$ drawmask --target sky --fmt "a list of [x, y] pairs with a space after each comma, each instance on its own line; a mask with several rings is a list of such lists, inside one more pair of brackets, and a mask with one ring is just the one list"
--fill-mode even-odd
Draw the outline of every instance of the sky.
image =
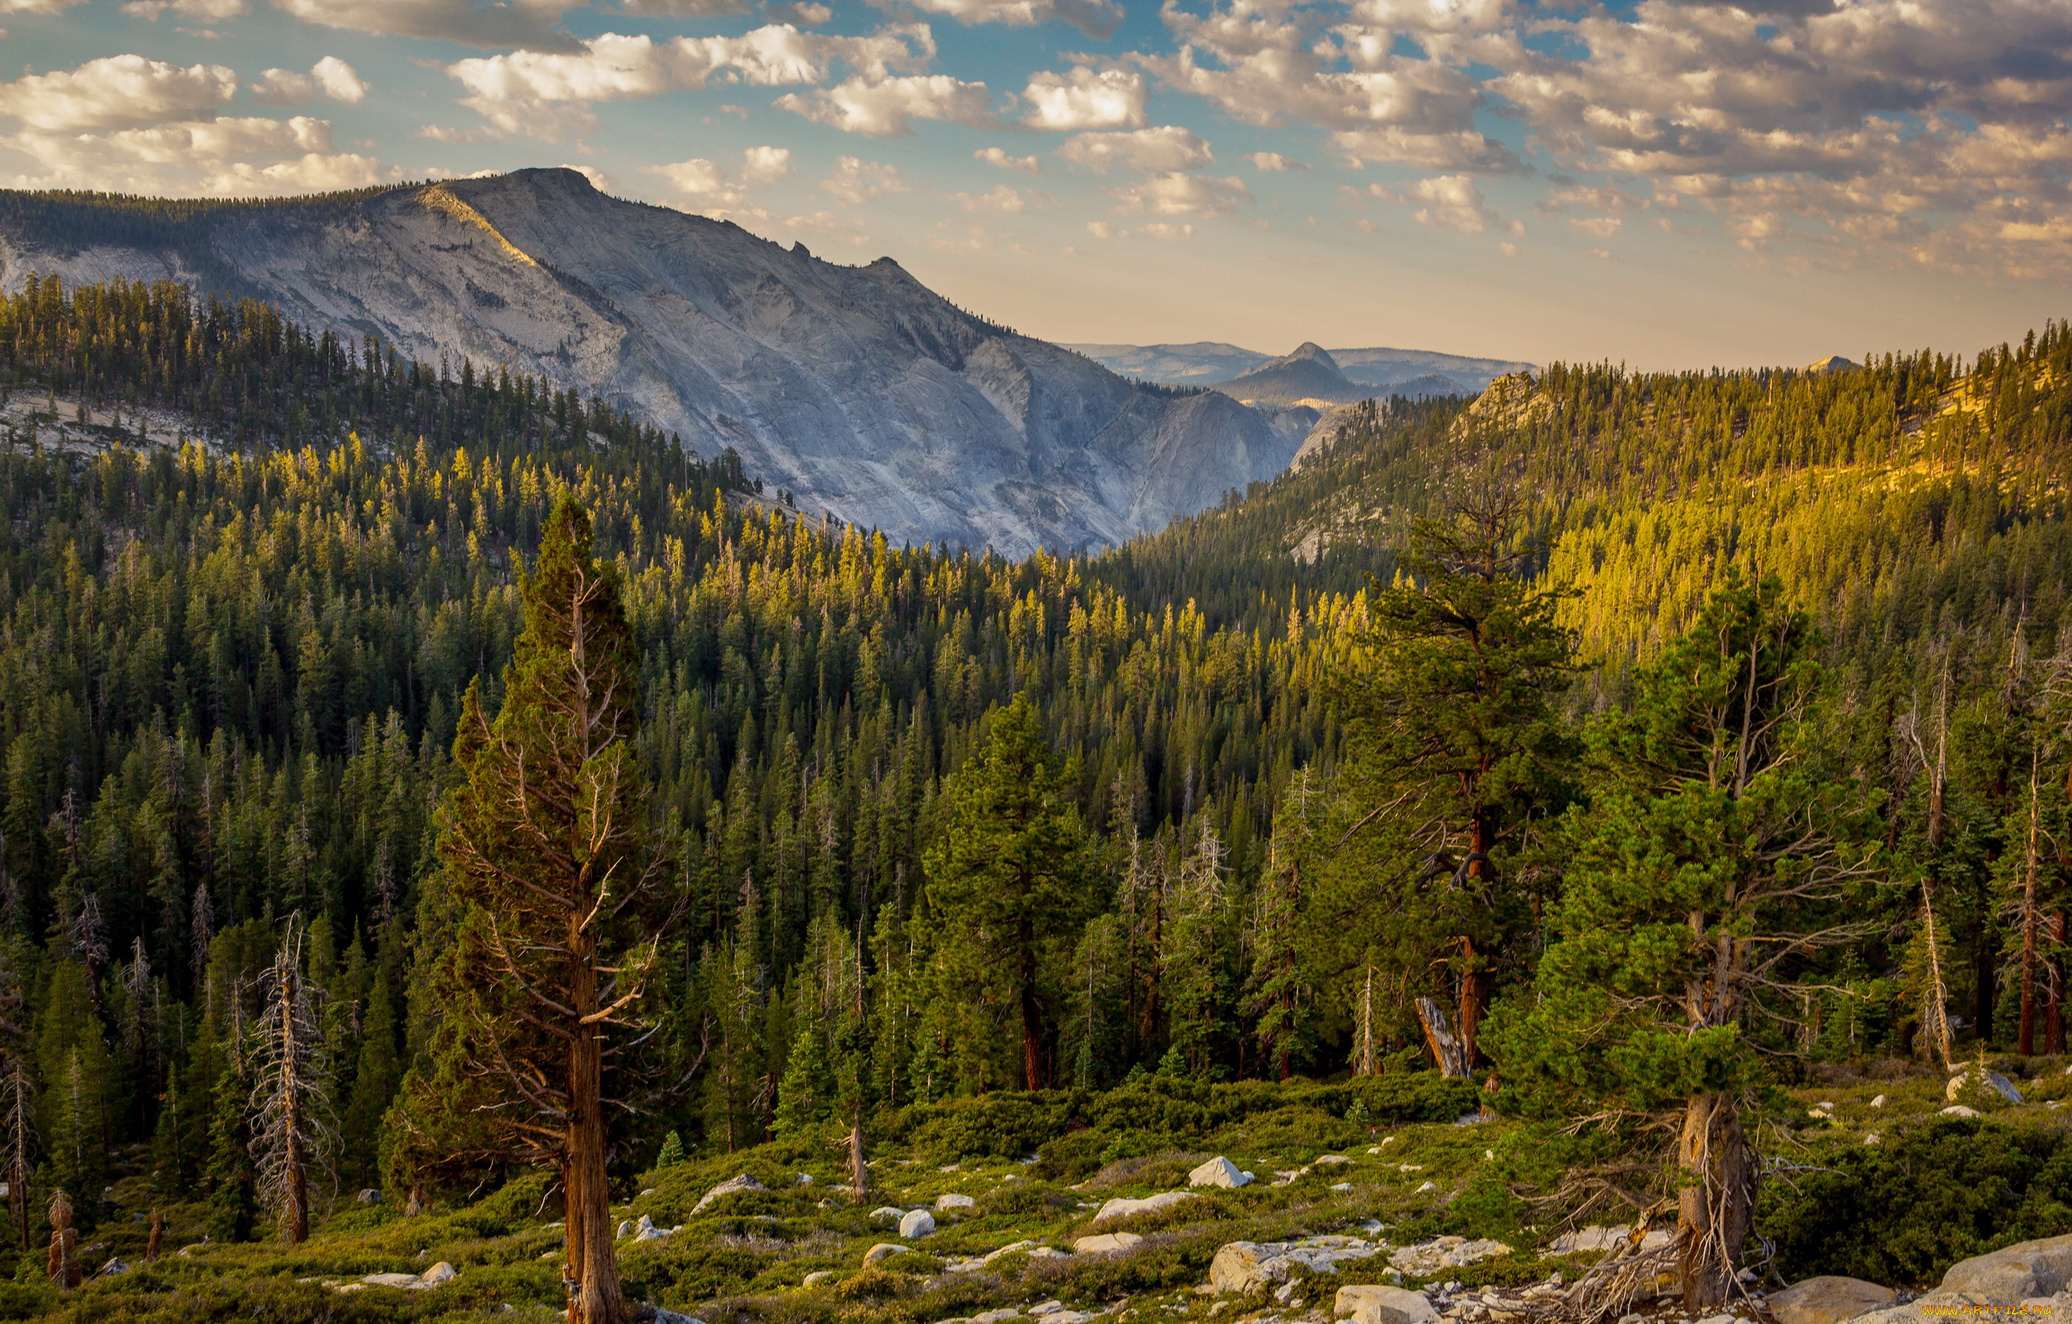
[[1500, 0], [485, 0], [0, 0], [0, 185], [192, 196], [291, 194], [554, 165], [577, 167], [607, 192], [719, 218], [842, 263], [889, 255], [954, 302], [1032, 335], [1067, 342], [1226, 342], [1278, 354], [1304, 341], [1668, 368], [1789, 363], [1927, 346], [1968, 355], [2072, 311], [2072, 0], [1646, 0], [1561, 4]]

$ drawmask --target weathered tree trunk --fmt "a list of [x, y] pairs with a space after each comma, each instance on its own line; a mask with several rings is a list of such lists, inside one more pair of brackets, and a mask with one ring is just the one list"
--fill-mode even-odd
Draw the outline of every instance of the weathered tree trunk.
[[594, 942], [580, 931], [581, 914], [571, 915], [568, 941], [570, 1006], [579, 1016], [570, 1029], [567, 1095], [569, 1106], [564, 1138], [565, 1241], [569, 1287], [567, 1324], [624, 1324], [630, 1318], [616, 1265], [607, 1173], [607, 1127], [602, 1086], [602, 1045], [596, 1021], [586, 1019], [602, 1012], [596, 980]]
[[[1023, 1034], [1024, 1088], [1032, 1092], [1046, 1088], [1042, 1039], [1042, 1012], [1038, 992], [1035, 959], [1035, 937], [1031, 922], [1025, 914], [1018, 937], [1020, 966], [1018, 972], [1020, 986], [1019, 1009]], [[1034, 888], [1032, 882], [1024, 891]]]
[[1732, 1289], [1738, 1256], [1751, 1229], [1755, 1185], [1754, 1172], [1739, 1114], [1739, 1100], [1732, 1094], [1695, 1095], [1688, 1100], [1677, 1154], [1683, 1185], [1679, 1193], [1679, 1232], [1684, 1306], [1688, 1311], [1708, 1310], [1723, 1303]]
[[1444, 1009], [1430, 997], [1417, 999], [1416, 1008], [1428, 1047], [1445, 1078], [1465, 1078], [1470, 1074], [1471, 1064], [1466, 1047], [1449, 1029]]
[[51, 1236], [47, 1262], [47, 1276], [51, 1282], [63, 1291], [80, 1286], [81, 1275], [77, 1257], [77, 1232], [73, 1225], [73, 1208], [64, 1190], [54, 1192], [49, 1212]]
[[853, 1113], [848, 1143], [853, 1200], [860, 1205], [864, 1202], [869, 1186], [868, 1166], [863, 1108], [860, 1102]]
[[2029, 802], [2029, 821], [2025, 848], [2023, 890], [2021, 901], [2020, 1015], [2018, 1037], [2018, 1052], [2025, 1057], [2034, 1054], [2039, 930], [2041, 922], [2037, 893], [2039, 856], [2038, 841], [2040, 830], [2036, 767], [2032, 757]]
[[2057, 910], [2050, 917], [2051, 956], [2045, 964], [2046, 999], [2045, 1004], [2045, 1054], [2061, 1055], [2065, 1052], [2066, 1041], [2063, 1014], [2063, 966], [2061, 956], [2066, 935], [2066, 916], [2064, 910]]
[[155, 1262], [160, 1256], [164, 1227], [164, 1218], [162, 1210], [153, 1207], [150, 1216], [150, 1224], [144, 1260], [147, 1264]]
[[307, 1176], [304, 1160], [304, 1120], [302, 1114], [303, 1082], [296, 1078], [298, 1063], [297, 1024], [294, 981], [285, 976], [278, 981], [280, 1050], [281, 1098], [284, 1110], [283, 1131], [288, 1238], [292, 1245], [306, 1241], [309, 1229]]

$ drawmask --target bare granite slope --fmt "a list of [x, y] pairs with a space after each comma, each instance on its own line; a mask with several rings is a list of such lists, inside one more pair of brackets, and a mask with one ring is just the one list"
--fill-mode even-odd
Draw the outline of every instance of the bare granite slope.
[[601, 397], [677, 434], [700, 453], [736, 448], [752, 474], [795, 494], [800, 508], [879, 528], [895, 539], [991, 547], [1008, 554], [1117, 541], [1217, 502], [1225, 491], [1281, 472], [1301, 439], [1221, 394], [1174, 395], [1140, 387], [1073, 351], [1008, 332], [947, 303], [889, 258], [849, 268], [771, 243], [730, 224], [604, 196], [576, 171], [535, 170], [315, 202], [205, 208], [161, 240], [133, 225], [120, 241], [82, 243], [59, 226], [10, 222], [0, 233], [0, 284], [16, 289], [32, 270], [78, 282], [114, 277], [182, 279], [201, 287], [269, 298], [307, 326], [379, 335], [413, 358], [510, 365]]

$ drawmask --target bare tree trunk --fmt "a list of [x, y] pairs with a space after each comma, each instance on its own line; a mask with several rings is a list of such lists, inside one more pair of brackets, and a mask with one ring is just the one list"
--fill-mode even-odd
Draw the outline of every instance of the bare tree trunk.
[[569, 1040], [567, 1097], [569, 1105], [564, 1137], [565, 1243], [569, 1284], [567, 1324], [623, 1324], [630, 1318], [616, 1265], [607, 1173], [607, 1129], [602, 1086], [602, 1047], [596, 1022], [588, 1019], [601, 1011], [594, 965], [594, 941], [580, 931], [581, 914], [572, 915], [568, 940], [571, 1006], [579, 1015]]
[[2066, 915], [2062, 909], [2053, 913], [2050, 920], [2051, 956], [2045, 964], [2046, 997], [2045, 1008], [2045, 1054], [2050, 1055], [2063, 1055], [2066, 1041], [2063, 1013], [2063, 968], [2061, 956], [2066, 935]]
[[153, 1207], [150, 1216], [150, 1226], [144, 1260], [147, 1264], [155, 1262], [160, 1256], [164, 1227], [164, 1218], [162, 1210]]
[[1751, 1229], [1755, 1183], [1754, 1172], [1739, 1114], [1739, 1100], [1732, 1094], [1705, 1094], [1689, 1098], [1677, 1153], [1684, 1184], [1679, 1194], [1679, 1230], [1684, 1307], [1695, 1312], [1723, 1304], [1732, 1288], [1738, 1256]]
[[64, 1290], [78, 1287], [82, 1278], [77, 1258], [77, 1232], [73, 1225], [73, 1207], [65, 1192], [61, 1189], [54, 1192], [49, 1212], [52, 1230], [47, 1262], [47, 1276], [54, 1285]]
[[299, 1055], [296, 1039], [297, 1023], [294, 983], [288, 977], [278, 980], [276, 995], [280, 1002], [280, 1070], [282, 1075], [280, 1096], [284, 1110], [283, 1130], [288, 1237], [291, 1244], [299, 1244], [307, 1239], [309, 1229], [307, 1178], [303, 1152], [304, 1144], [302, 1109], [303, 1082], [296, 1077]]
[[848, 1142], [853, 1199], [859, 1206], [864, 1202], [869, 1183], [863, 1108], [859, 1102], [852, 1115], [852, 1122]]
[[2025, 1057], [2034, 1054], [2038, 941], [2041, 917], [2038, 907], [2038, 838], [2040, 833], [2036, 759], [2032, 754], [2032, 774], [2030, 779], [2029, 820], [2025, 850], [2023, 891], [2021, 905], [2022, 949], [2020, 964], [2020, 1016], [2018, 1038], [2018, 1052]]
[[1930, 1046], [1938, 1052], [1946, 1072], [1953, 1067], [1951, 1033], [1947, 1012], [1947, 989], [1941, 966], [1937, 918], [1933, 907], [1931, 882], [1925, 877], [1922, 882], [1923, 911], [1928, 972], [1927, 986], [1923, 996], [1923, 1030], [1930, 1035]]
[[1417, 999], [1416, 1008], [1428, 1047], [1445, 1078], [1466, 1078], [1470, 1073], [1470, 1059], [1465, 1045], [1452, 1034], [1448, 1026], [1444, 1009], [1433, 999], [1426, 997]]

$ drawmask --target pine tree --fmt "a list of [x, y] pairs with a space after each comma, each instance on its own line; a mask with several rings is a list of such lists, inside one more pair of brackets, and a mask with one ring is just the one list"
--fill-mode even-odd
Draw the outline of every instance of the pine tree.
[[1764, 1077], [1765, 1056], [1803, 1052], [1795, 1030], [1808, 965], [1823, 949], [1859, 938], [1868, 930], [1844, 905], [1880, 877], [1877, 797], [1826, 738], [1828, 682], [1815, 660], [1819, 640], [1804, 614], [1782, 607], [1776, 581], [1747, 582], [1731, 571], [1690, 632], [1636, 674], [1633, 711], [1609, 714], [1592, 729], [1593, 800], [1567, 824], [1571, 859], [1536, 987], [1494, 1036], [1501, 1066], [1554, 1106], [1580, 1112], [1607, 1106], [1678, 1114], [1679, 1250], [1686, 1308], [1717, 1306], [1734, 1286], [1737, 1259], [1751, 1230], [1758, 1173], [1744, 1130], [1743, 1108]]
[[656, 910], [668, 873], [645, 839], [645, 793], [633, 755], [637, 667], [616, 574], [593, 559], [590, 517], [571, 496], [562, 497], [547, 522], [537, 562], [523, 586], [525, 628], [505, 676], [503, 706], [492, 721], [482, 709], [479, 685], [469, 689], [453, 754], [463, 778], [445, 811], [438, 854], [455, 897], [465, 906], [455, 946], [440, 962], [445, 1013], [433, 1052], [502, 1105], [487, 1120], [515, 1159], [554, 1167], [563, 1189], [570, 1324], [623, 1324], [629, 1317], [614, 1252], [607, 1171], [618, 1068], [606, 1069], [606, 1050], [637, 1021], [666, 915]]
[[1087, 900], [1086, 871], [1078, 816], [1064, 798], [1065, 781], [1042, 734], [1035, 708], [1024, 694], [995, 715], [986, 747], [963, 766], [946, 791], [946, 822], [926, 857], [929, 940], [942, 997], [996, 1005], [1016, 1027], [1023, 1088], [1043, 1089], [1050, 1079], [1045, 977], [1050, 944], [1075, 929]]

